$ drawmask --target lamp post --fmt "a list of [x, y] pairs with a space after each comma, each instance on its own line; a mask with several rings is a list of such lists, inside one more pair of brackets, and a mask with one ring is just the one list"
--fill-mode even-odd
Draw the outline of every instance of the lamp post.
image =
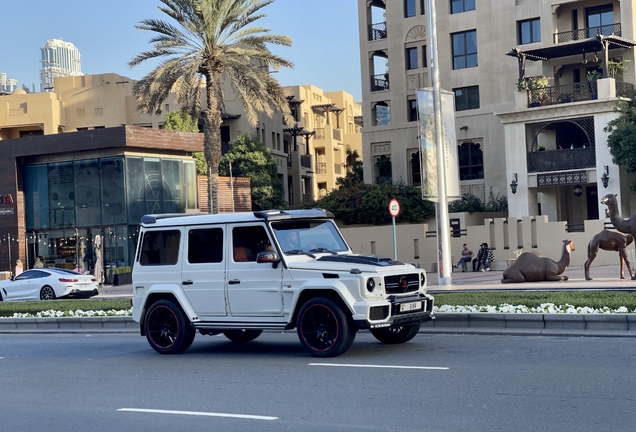
[[608, 165], [605, 165], [604, 168], [604, 172], [601, 177], [602, 184], [604, 188], [607, 188], [608, 187], [609, 177], [609, 169]]
[[513, 178], [510, 184], [512, 194], [516, 194], [518, 184], [517, 177], [517, 173], [513, 173]]

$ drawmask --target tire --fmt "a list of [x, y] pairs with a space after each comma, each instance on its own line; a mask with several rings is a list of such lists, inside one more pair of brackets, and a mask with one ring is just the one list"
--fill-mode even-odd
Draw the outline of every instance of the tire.
[[422, 323], [415, 324], [393, 328], [383, 328], [370, 330], [373, 336], [379, 341], [385, 344], [398, 344], [407, 342], [413, 339], [418, 333]]
[[151, 305], [145, 317], [144, 321], [146, 337], [151, 347], [160, 354], [176, 354], [181, 353], [189, 348], [193, 342], [196, 332], [179, 306], [172, 301], [166, 299], [157, 301]]
[[298, 313], [297, 330], [299, 339], [304, 349], [314, 357], [334, 357], [342, 354], [350, 348], [355, 338], [355, 329], [350, 316], [335, 302], [331, 299], [318, 297], [311, 299], [304, 304]]
[[56, 296], [55, 292], [51, 286], [45, 285], [47, 286], [42, 287], [40, 291], [40, 300], [46, 301], [51, 300], [55, 300]]
[[233, 342], [241, 343], [248, 342], [256, 339], [262, 334], [263, 330], [255, 330], [241, 329], [239, 330], [227, 330], [223, 332], [226, 337]]

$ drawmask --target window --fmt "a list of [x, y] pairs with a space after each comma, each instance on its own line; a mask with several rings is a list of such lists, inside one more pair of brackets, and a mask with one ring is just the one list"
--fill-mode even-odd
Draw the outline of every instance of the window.
[[600, 35], [608, 36], [614, 34], [616, 30], [614, 24], [614, 13], [612, 4], [608, 4], [606, 5], [586, 8], [587, 33], [588, 33], [587, 37], [591, 38]]
[[451, 0], [451, 14], [455, 14], [473, 10], [475, 10], [475, 0]]
[[423, 15], [425, 14], [425, 5], [427, 0], [421, 0], [420, 5], [420, 14]]
[[233, 257], [235, 262], [254, 262], [258, 253], [267, 249], [272, 250], [271, 242], [263, 226], [261, 225], [257, 225], [253, 226], [247, 226], [237, 227], [232, 230], [233, 242]]
[[406, 69], [408, 70], [417, 69], [418, 67], [418, 50], [415, 46], [411, 48], [406, 48]]
[[374, 125], [390, 125], [390, 106], [385, 102], [379, 102], [374, 106], [375, 116], [374, 121]]
[[421, 186], [421, 166], [420, 155], [419, 151], [409, 150], [411, 151], [407, 151], [407, 155], [409, 155], [408, 163], [409, 163], [408, 171], [409, 171], [410, 184], [414, 186]]
[[483, 152], [478, 143], [469, 142], [458, 146], [458, 160], [460, 175], [460, 180], [467, 180], [484, 179], [483, 162]]
[[141, 250], [140, 263], [142, 266], [153, 265], [173, 265], [177, 264], [178, 260], [180, 241], [180, 231], [176, 230], [168, 230], [154, 231], [148, 230], [144, 234]]
[[223, 260], [223, 230], [220, 228], [209, 228], [205, 229], [193, 229], [188, 232], [188, 262], [193, 264], [212, 263], [221, 263]]
[[404, 8], [405, 18], [412, 17], [416, 15], [416, 0], [404, 0]]
[[478, 66], [476, 29], [475, 30], [452, 34], [453, 54], [453, 69], [460, 69], [474, 67]]
[[417, 103], [416, 99], [409, 99], [408, 102], [408, 114], [409, 122], [418, 121]]
[[455, 107], [456, 111], [461, 111], [466, 110], [477, 109], [480, 107], [479, 88], [478, 86], [467, 87], [454, 89], [455, 97]]
[[422, 67], [425, 68], [427, 67], [427, 56], [428, 58], [427, 46], [425, 45], [423, 46], [422, 47]]
[[538, 18], [528, 20], [520, 21], [518, 23], [518, 45], [533, 43], [541, 41], [540, 26], [540, 19]]

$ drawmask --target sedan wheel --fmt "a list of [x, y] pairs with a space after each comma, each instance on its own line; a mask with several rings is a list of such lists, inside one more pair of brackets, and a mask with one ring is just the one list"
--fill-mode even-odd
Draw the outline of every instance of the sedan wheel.
[[40, 292], [40, 300], [52, 300], [56, 299], [56, 295], [55, 292], [52, 287], [48, 286], [43, 286]]

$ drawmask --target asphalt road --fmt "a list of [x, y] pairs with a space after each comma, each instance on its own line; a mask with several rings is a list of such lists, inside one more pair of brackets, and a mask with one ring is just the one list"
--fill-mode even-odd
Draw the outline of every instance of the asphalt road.
[[254, 342], [242, 345], [231, 343], [222, 336], [198, 336], [190, 350], [179, 356], [162, 356], [151, 350], [144, 338], [136, 335], [0, 335], [0, 431], [335, 431], [571, 431], [633, 431], [636, 421], [635, 370], [636, 339], [441, 335], [418, 335], [412, 342], [397, 346], [379, 345], [369, 333], [360, 333], [350, 351], [336, 359], [315, 359], [305, 354], [293, 333], [266, 333]]

